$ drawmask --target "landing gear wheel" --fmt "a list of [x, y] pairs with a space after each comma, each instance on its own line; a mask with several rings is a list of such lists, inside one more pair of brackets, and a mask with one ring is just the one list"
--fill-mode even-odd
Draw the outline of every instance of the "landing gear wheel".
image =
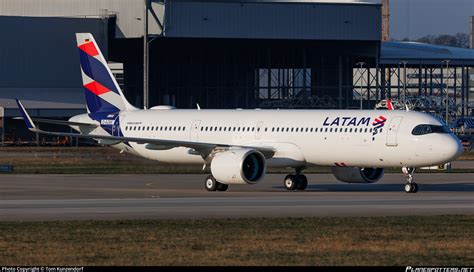
[[418, 185], [416, 183], [412, 182], [413, 183], [406, 183], [404, 187], [405, 192], [408, 193], [416, 193], [418, 190]]
[[308, 184], [307, 177], [304, 175], [301, 174], [296, 176], [297, 180], [296, 189], [299, 190], [304, 190], [306, 189]]
[[287, 190], [295, 190], [297, 185], [297, 180], [295, 175], [290, 174], [286, 176], [284, 180], [284, 185]]
[[217, 191], [226, 191], [228, 189], [228, 185], [226, 184], [221, 183], [217, 182], [217, 186], [216, 187]]
[[415, 168], [411, 168], [403, 167], [402, 170], [402, 172], [406, 175], [407, 179], [407, 183], [405, 184], [404, 189], [406, 193], [414, 193], [418, 192], [418, 185], [414, 182], [413, 181], [413, 176], [416, 169]]
[[206, 177], [205, 182], [205, 187], [207, 191], [216, 191], [217, 187], [217, 182], [213, 176], [211, 175], [210, 175]]

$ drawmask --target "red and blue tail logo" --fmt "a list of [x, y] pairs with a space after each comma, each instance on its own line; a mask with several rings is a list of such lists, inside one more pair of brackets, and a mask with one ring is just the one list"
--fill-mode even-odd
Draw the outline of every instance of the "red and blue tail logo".
[[91, 33], [76, 33], [77, 44], [79, 51], [81, 68], [83, 85], [85, 90], [85, 95], [87, 107], [89, 113], [99, 113], [116, 112], [128, 109], [133, 107], [126, 101], [101, 52]]
[[376, 118], [375, 119], [372, 123], [373, 128], [372, 131], [372, 139], [374, 142], [375, 138], [375, 137], [380, 129], [382, 129], [385, 124], [387, 120], [384, 116], [378, 116], [380, 117]]

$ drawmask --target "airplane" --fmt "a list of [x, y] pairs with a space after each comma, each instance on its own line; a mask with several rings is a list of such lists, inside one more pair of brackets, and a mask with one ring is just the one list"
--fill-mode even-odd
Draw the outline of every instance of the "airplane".
[[[68, 121], [31, 118], [21, 102], [16, 100], [23, 119], [29, 131], [57, 136], [68, 136], [94, 139], [100, 144], [112, 146], [122, 151], [165, 163], [203, 165], [203, 169], [210, 167], [211, 175], [205, 178], [204, 186], [209, 191], [226, 191], [229, 185], [240, 184], [257, 184], [264, 179], [268, 167], [291, 168], [295, 170], [284, 178], [283, 185], [287, 190], [305, 190], [309, 182], [303, 172], [308, 166], [330, 166], [336, 179], [348, 183], [374, 183], [383, 177], [385, 168], [400, 167], [406, 176], [405, 193], [416, 193], [419, 187], [413, 180], [415, 169], [419, 167], [438, 165], [455, 160], [463, 151], [460, 141], [442, 122], [430, 115], [418, 112], [399, 110], [234, 110], [176, 109], [171, 106], [156, 106], [149, 109], [138, 109], [128, 102], [108, 66], [92, 34], [88, 33], [76, 33], [87, 110], [87, 114], [74, 115]], [[67, 125], [78, 133], [66, 133], [41, 130], [34, 122]]]

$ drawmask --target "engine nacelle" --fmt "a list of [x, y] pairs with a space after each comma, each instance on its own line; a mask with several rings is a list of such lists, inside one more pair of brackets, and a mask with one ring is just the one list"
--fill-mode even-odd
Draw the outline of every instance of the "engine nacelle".
[[379, 181], [383, 177], [384, 173], [384, 168], [370, 168], [348, 167], [333, 167], [332, 170], [335, 177], [339, 180], [346, 183], [373, 183]]
[[211, 162], [211, 172], [215, 179], [220, 182], [226, 184], [256, 184], [262, 180], [266, 172], [266, 159], [259, 151], [251, 149], [236, 149], [222, 152], [215, 155]]

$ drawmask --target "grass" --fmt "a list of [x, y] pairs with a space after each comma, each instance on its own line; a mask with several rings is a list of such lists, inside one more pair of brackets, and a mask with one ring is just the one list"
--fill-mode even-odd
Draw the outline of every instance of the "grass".
[[474, 216], [418, 216], [411, 217], [337, 218], [284, 218], [173, 220], [98, 221], [54, 222], [0, 222], [0, 264], [5, 265], [185, 265], [400, 265], [465, 266], [474, 265]]

